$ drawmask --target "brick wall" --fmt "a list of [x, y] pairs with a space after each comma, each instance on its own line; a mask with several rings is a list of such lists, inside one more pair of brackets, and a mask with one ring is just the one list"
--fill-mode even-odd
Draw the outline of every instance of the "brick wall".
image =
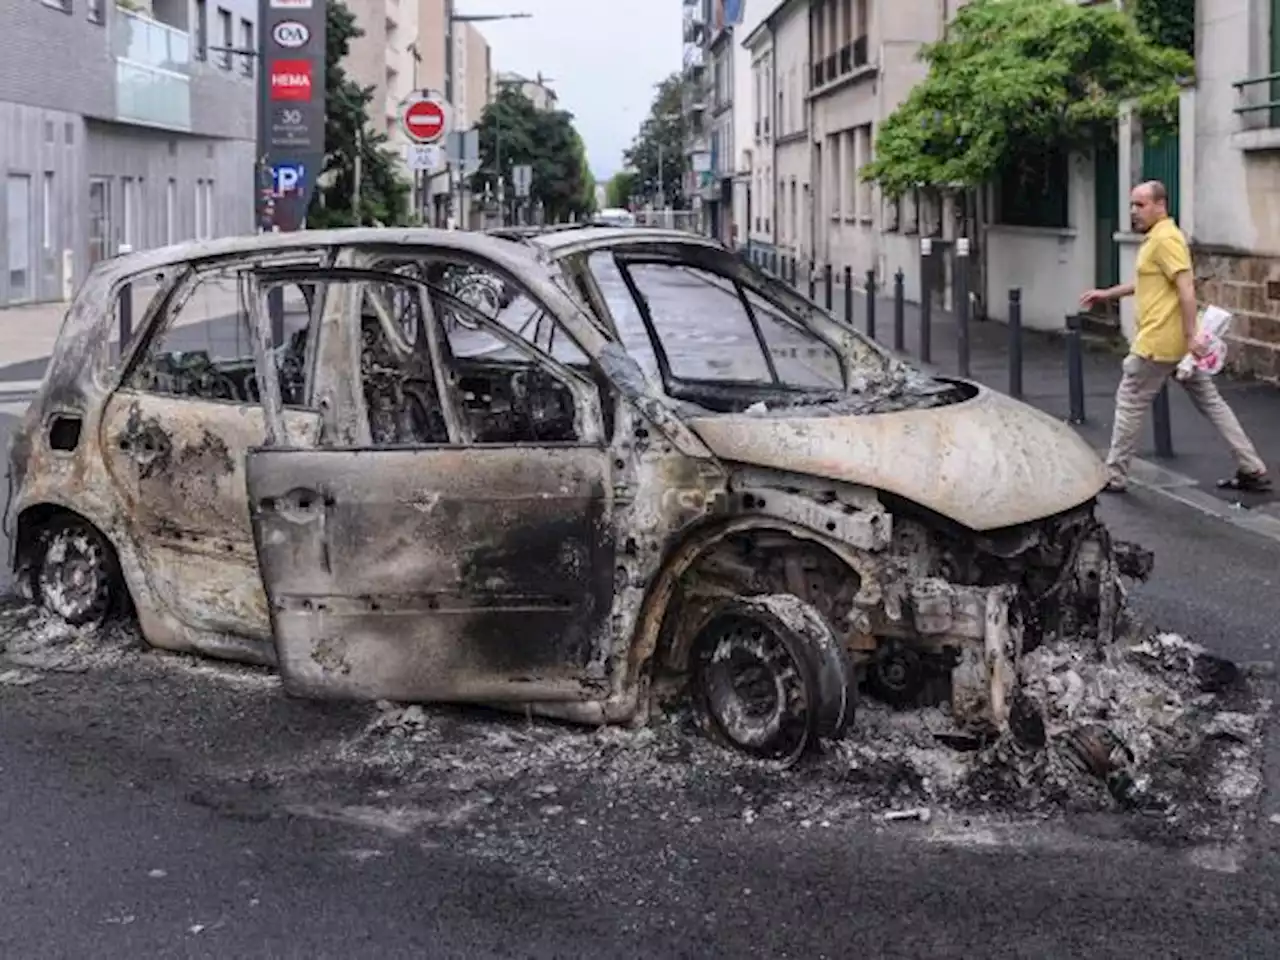
[[87, 0], [72, 0], [68, 13], [37, 0], [4, 0], [2, 15], [3, 27], [0, 31], [0, 99], [15, 103], [92, 116], [107, 117], [114, 115], [115, 63], [111, 50], [109, 19], [115, 0], [102, 0], [109, 24], [97, 24], [89, 20]]
[[1234, 319], [1230, 335], [1229, 367], [1234, 374], [1269, 380], [1280, 379], [1280, 256], [1262, 256], [1239, 251], [1200, 247], [1194, 250], [1195, 273], [1199, 282], [1199, 297], [1202, 302], [1214, 304], [1233, 313]]

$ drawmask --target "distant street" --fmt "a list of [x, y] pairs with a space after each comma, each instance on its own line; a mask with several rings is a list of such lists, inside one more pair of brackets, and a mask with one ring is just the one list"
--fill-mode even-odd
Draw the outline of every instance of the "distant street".
[[[1143, 842], [1134, 815], [1100, 814], [1046, 822], [1001, 815], [885, 824], [847, 800], [847, 787], [818, 768], [777, 775], [743, 764], [691, 736], [661, 734], [656, 751], [646, 734], [566, 728], [464, 709], [388, 715], [372, 707], [290, 701], [269, 673], [142, 651], [129, 634], [0, 659], [0, 850], [0, 957], [939, 957], [1262, 957], [1274, 954], [1280, 893], [1280, 834], [1275, 744], [1262, 809], [1238, 848], [1223, 850]], [[1141, 616], [1241, 661], [1270, 661], [1280, 640], [1280, 546], [1140, 490], [1101, 508], [1114, 533], [1156, 550], [1156, 573], [1133, 597]], [[714, 293], [691, 295], [682, 281], [654, 291], [653, 300], [686, 310], [691, 356], [733, 363], [751, 347], [732, 333]], [[18, 613], [0, 614], [0, 627], [24, 643]], [[13, 402], [0, 415], [5, 442], [21, 406]]]

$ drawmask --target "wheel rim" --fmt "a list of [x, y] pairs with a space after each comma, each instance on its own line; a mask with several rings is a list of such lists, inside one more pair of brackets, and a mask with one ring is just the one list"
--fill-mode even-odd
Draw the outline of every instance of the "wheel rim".
[[766, 625], [746, 618], [732, 618], [714, 626], [702, 649], [699, 667], [702, 706], [718, 731], [737, 748], [765, 759], [791, 761], [803, 752], [810, 738], [809, 695], [804, 676], [783, 640]]
[[92, 619], [105, 609], [109, 588], [105, 550], [96, 539], [79, 530], [63, 529], [51, 535], [38, 574], [41, 601], [47, 609], [69, 622], [82, 622]]

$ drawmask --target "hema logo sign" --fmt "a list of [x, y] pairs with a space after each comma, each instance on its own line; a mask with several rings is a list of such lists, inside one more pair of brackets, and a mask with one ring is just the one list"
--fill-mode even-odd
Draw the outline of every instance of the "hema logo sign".
[[274, 101], [306, 101], [311, 99], [312, 85], [312, 66], [309, 60], [280, 60], [271, 63], [270, 80], [270, 98]]

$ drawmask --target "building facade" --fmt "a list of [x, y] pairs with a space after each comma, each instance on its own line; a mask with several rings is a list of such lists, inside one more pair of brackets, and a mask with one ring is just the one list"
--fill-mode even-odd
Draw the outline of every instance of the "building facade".
[[157, 0], [133, 3], [128, 11], [107, 0], [8, 0], [0, 46], [0, 162], [6, 175], [0, 241], [5, 267], [0, 273], [0, 305], [69, 299], [91, 265], [127, 246], [140, 250], [188, 239], [243, 233], [253, 230], [256, 78], [256, 58], [232, 51], [257, 49], [256, 0]]
[[787, 0], [776, 9], [769, 19], [773, 33], [775, 84], [772, 107], [775, 184], [774, 239], [781, 257], [809, 264], [813, 260], [812, 209], [812, 164], [810, 142], [810, 111], [807, 96], [807, 78], [810, 70], [808, 4], [802, 0]]
[[767, 17], [746, 35], [743, 41], [750, 63], [750, 72], [748, 101], [751, 105], [751, 136], [749, 174], [749, 199], [740, 221], [746, 232], [746, 242], [753, 258], [759, 263], [776, 263], [777, 244], [774, 232], [776, 217], [776, 192], [774, 174], [774, 109], [776, 83], [774, 34], [772, 24]]
[[497, 74], [497, 84], [502, 87], [515, 87], [534, 104], [535, 110], [548, 111], [560, 109], [557, 94], [540, 72], [535, 78], [529, 78], [515, 72], [503, 71]]
[[683, 72], [684, 86], [682, 109], [686, 137], [685, 150], [689, 160], [687, 178], [682, 191], [691, 204], [697, 230], [707, 229], [704, 191], [711, 187], [712, 178], [708, 109], [709, 103], [708, 60], [707, 52], [710, 0], [683, 0]]

